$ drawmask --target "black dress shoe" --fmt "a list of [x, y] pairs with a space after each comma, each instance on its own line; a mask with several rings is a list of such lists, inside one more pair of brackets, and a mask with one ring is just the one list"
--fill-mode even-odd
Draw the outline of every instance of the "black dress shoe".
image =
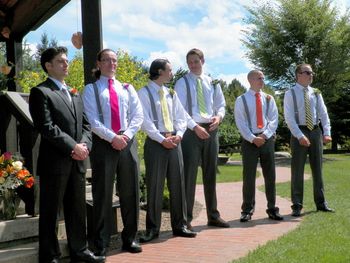
[[133, 243], [123, 243], [122, 248], [122, 250], [127, 251], [131, 253], [138, 253], [142, 252], [142, 249], [139, 243], [135, 241], [131, 242]]
[[159, 232], [154, 230], [146, 230], [146, 231], [145, 235], [141, 236], [140, 239], [140, 243], [145, 243], [150, 241], [159, 237]]
[[106, 257], [107, 252], [106, 248], [100, 248], [102, 249], [97, 249], [95, 253], [94, 252], [95, 256], [99, 256]]
[[209, 220], [207, 224], [209, 226], [220, 227], [225, 228], [229, 228], [230, 226], [226, 221], [219, 217], [218, 218]]
[[295, 217], [300, 217], [301, 215], [301, 209], [293, 209], [291, 215]]
[[173, 230], [173, 235], [176, 236], [191, 238], [192, 238], [196, 237], [197, 233], [192, 231], [188, 229], [186, 228], [188, 227], [182, 227], [181, 229], [177, 229]]
[[271, 210], [267, 209], [266, 212], [268, 215], [269, 219], [276, 220], [281, 221], [279, 220], [283, 220], [283, 216], [279, 214], [279, 212], [278, 208], [274, 210]]
[[105, 262], [105, 260], [106, 258], [102, 256], [95, 256], [90, 250], [86, 249], [84, 251], [76, 253], [75, 255], [71, 256], [71, 262], [79, 262], [96, 263], [100, 263]]
[[192, 227], [191, 223], [187, 223], [186, 225], [187, 229], [193, 232], [194, 232], [193, 225]]
[[323, 205], [322, 207], [318, 207], [317, 210], [317, 211], [328, 212], [336, 212], [334, 210], [329, 207], [327, 206], [329, 205]]
[[251, 220], [251, 214], [249, 213], [242, 213], [240, 218], [240, 222], [246, 222], [250, 220]]

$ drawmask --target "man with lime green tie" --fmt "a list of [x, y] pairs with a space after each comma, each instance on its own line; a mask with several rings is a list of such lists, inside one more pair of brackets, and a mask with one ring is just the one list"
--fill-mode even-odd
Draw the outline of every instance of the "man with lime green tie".
[[192, 229], [193, 210], [195, 198], [196, 179], [198, 170], [198, 165], [202, 165], [204, 190], [207, 211], [208, 226], [223, 227], [229, 227], [229, 224], [222, 219], [217, 208], [216, 185], [217, 160], [219, 147], [218, 140], [218, 127], [225, 114], [225, 100], [220, 85], [214, 84], [211, 78], [203, 73], [204, 55], [201, 50], [194, 48], [187, 53], [186, 58], [190, 72], [176, 82], [175, 89], [181, 102], [188, 114], [188, 125], [182, 141], [182, 147], [184, 159], [185, 178], [187, 209], [187, 217], [188, 215], [187, 228]]

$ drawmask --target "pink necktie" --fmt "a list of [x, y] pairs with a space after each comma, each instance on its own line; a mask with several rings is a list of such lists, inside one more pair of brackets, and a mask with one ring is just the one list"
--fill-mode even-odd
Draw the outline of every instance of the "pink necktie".
[[255, 93], [256, 99], [256, 108], [257, 124], [257, 128], [262, 129], [263, 127], [263, 122], [262, 105], [260, 93]]
[[108, 81], [109, 87], [109, 91], [111, 110], [111, 122], [112, 130], [116, 133], [118, 133], [120, 131], [121, 125], [120, 120], [119, 107], [118, 96], [114, 88], [114, 81], [113, 79], [109, 79]]

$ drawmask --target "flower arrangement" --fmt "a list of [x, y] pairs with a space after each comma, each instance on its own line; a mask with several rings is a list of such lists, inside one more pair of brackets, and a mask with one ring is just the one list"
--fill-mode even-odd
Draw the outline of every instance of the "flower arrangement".
[[23, 163], [19, 159], [19, 158], [13, 155], [9, 152], [6, 152], [0, 156], [0, 193], [3, 194], [7, 190], [11, 189], [15, 189], [23, 184], [27, 188], [31, 188], [34, 183], [34, 179], [33, 175], [31, 175], [27, 169], [23, 167]]

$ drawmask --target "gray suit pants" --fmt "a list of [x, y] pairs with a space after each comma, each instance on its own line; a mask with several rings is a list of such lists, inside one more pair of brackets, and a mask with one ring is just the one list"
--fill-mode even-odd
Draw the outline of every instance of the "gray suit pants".
[[146, 171], [147, 203], [146, 228], [155, 232], [159, 232], [161, 223], [161, 216], [163, 200], [163, 194], [165, 179], [167, 179], [167, 184], [170, 194], [170, 205], [171, 225], [173, 230], [180, 230], [186, 223], [186, 208], [185, 191], [183, 169], [183, 159], [180, 145], [173, 149], [167, 149], [157, 142], [147, 137], [144, 147], [144, 155]]
[[291, 187], [292, 209], [300, 209], [303, 207], [304, 177], [304, 168], [306, 161], [307, 154], [309, 155], [309, 159], [312, 172], [313, 186], [313, 191], [314, 201], [317, 207], [322, 208], [325, 203], [324, 190], [322, 175], [322, 162], [323, 154], [322, 133], [320, 128], [317, 128], [311, 131], [304, 127], [300, 129], [309, 140], [311, 144], [310, 147], [305, 147], [300, 145], [298, 139], [292, 136], [291, 139], [291, 149], [292, 153], [291, 172], [292, 175], [291, 180]]
[[122, 233], [122, 241], [127, 244], [131, 243], [136, 237], [138, 228], [139, 210], [139, 163], [137, 153], [137, 145], [134, 139], [130, 140], [126, 148], [120, 151], [113, 149], [109, 142], [101, 139], [97, 136], [93, 134], [93, 144], [90, 157], [92, 169], [92, 179], [93, 209], [94, 241], [96, 247], [101, 249], [109, 246], [111, 231], [110, 227], [112, 223], [112, 202], [113, 188], [116, 180], [118, 186], [122, 218], [124, 226]]
[[193, 220], [193, 210], [195, 198], [196, 181], [199, 163], [201, 165], [203, 178], [204, 192], [207, 211], [207, 216], [208, 220], [212, 220], [217, 219], [220, 215], [217, 209], [216, 182], [217, 159], [218, 155], [218, 147], [219, 147], [217, 130], [209, 132], [210, 138], [203, 140], [196, 135], [194, 131], [187, 129], [182, 140], [182, 148], [184, 159], [186, 194], [188, 224]]
[[243, 175], [243, 196], [242, 213], [246, 213], [253, 214], [255, 207], [255, 192], [256, 172], [259, 158], [262, 169], [265, 185], [265, 191], [267, 202], [267, 206], [268, 210], [272, 212], [276, 210], [275, 203], [276, 199], [275, 180], [276, 178], [275, 167], [274, 151], [275, 141], [272, 137], [267, 140], [263, 146], [259, 147], [252, 143], [243, 139], [242, 144]]

